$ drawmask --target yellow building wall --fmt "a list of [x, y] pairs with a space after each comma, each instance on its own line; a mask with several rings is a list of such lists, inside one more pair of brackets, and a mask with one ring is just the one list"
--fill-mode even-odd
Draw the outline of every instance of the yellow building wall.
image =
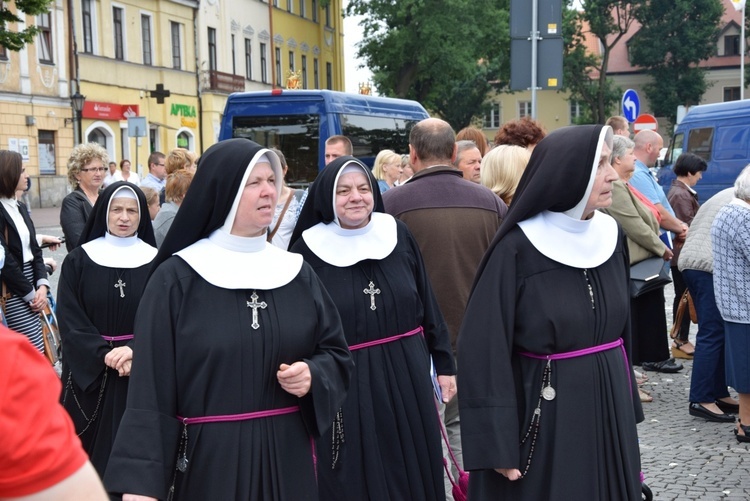
[[[572, 120], [569, 103], [567, 99], [567, 93], [550, 90], [537, 91], [537, 119], [548, 132], [565, 126], [572, 125]], [[520, 91], [512, 93], [499, 93], [492, 97], [490, 101], [501, 104], [500, 127], [505, 122], [521, 118], [520, 111], [521, 103], [526, 102], [531, 103], [531, 91]], [[492, 141], [499, 128], [492, 128], [484, 127], [483, 131], [488, 139]]]
[[[331, 63], [332, 67], [331, 90], [345, 91], [343, 45], [341, 1], [335, 0], [330, 1], [330, 26], [326, 26], [325, 9], [318, 8], [318, 20], [314, 23], [312, 15], [312, 0], [304, 0], [305, 8], [305, 17], [300, 16], [300, 0], [293, 0], [292, 5], [292, 13], [289, 12], [287, 0], [278, 0], [278, 7], [272, 8], [272, 38], [282, 37], [284, 42], [280, 44], [274, 39], [272, 46], [281, 48], [281, 65], [283, 79], [278, 83], [280, 87], [286, 88], [290, 69], [289, 58], [290, 52], [293, 52], [295, 70], [302, 70], [302, 54], [307, 56], [307, 88], [314, 89], [314, 59], [318, 59], [319, 69], [319, 84], [316, 88], [327, 89], [326, 63]], [[302, 46], [307, 45], [307, 50]]]

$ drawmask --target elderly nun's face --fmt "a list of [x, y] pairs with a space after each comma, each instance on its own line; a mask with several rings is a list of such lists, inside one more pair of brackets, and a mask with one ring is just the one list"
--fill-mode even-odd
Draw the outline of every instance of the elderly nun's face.
[[108, 228], [111, 235], [119, 237], [130, 237], [136, 233], [140, 221], [139, 212], [138, 201], [132, 198], [120, 197], [112, 199], [109, 206], [108, 221]]
[[587, 218], [597, 209], [609, 207], [612, 201], [612, 183], [619, 179], [618, 174], [612, 166], [610, 162], [611, 148], [605, 143], [603, 146], [596, 173], [593, 187], [584, 211], [583, 217]]
[[275, 184], [275, 175], [270, 163], [263, 162], [256, 164], [249, 175], [243, 190], [232, 227], [231, 234], [246, 237], [261, 236], [272, 222], [278, 196]]
[[368, 224], [370, 215], [374, 207], [374, 200], [369, 180], [363, 171], [353, 171], [340, 176], [336, 188], [336, 198], [335, 203], [336, 213], [341, 227], [347, 229], [354, 229], [363, 227]]

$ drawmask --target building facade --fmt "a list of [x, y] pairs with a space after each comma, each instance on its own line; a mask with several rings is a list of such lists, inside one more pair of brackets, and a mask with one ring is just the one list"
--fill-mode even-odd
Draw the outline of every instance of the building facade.
[[[17, 53], [0, 48], [0, 147], [21, 151], [32, 179], [31, 206], [57, 207], [70, 189], [67, 183], [67, 159], [73, 146], [81, 141], [101, 143], [113, 162], [128, 159], [141, 176], [148, 173], [147, 158], [152, 151], [168, 152], [179, 146], [200, 153], [218, 140], [219, 127], [228, 94], [236, 92], [288, 87], [293, 71], [300, 88], [344, 89], [342, 16], [340, 0], [332, 0], [324, 7], [316, 0], [54, 0], [49, 14], [26, 17], [24, 26], [8, 26], [12, 31], [33, 23], [43, 29], [35, 41]], [[70, 107], [73, 94], [86, 97], [80, 115]]]

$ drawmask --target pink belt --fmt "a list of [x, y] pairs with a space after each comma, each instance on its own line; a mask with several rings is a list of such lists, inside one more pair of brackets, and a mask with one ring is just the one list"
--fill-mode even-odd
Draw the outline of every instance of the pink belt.
[[604, 344], [578, 350], [553, 354], [545, 355], [528, 352], [520, 352], [520, 355], [530, 358], [548, 360], [560, 360], [580, 357], [620, 347], [626, 367], [627, 377], [630, 389], [632, 394], [632, 384], [630, 376], [630, 366], [629, 362], [622, 338], [618, 338], [617, 340]]
[[104, 340], [112, 342], [130, 340], [134, 338], [134, 334], [124, 334], [126, 335], [112, 336], [103, 335], [101, 336]]
[[185, 424], [197, 424], [221, 422], [231, 422], [249, 420], [288, 414], [300, 411], [298, 405], [288, 407], [247, 413], [227, 415], [221, 415], [197, 417], [188, 417], [176, 416]]
[[392, 336], [389, 337], [361, 343], [349, 346], [349, 351], [355, 351], [361, 349], [368, 348], [374, 346], [388, 343], [392, 342], [421, 333], [424, 327], [420, 326], [405, 333]]

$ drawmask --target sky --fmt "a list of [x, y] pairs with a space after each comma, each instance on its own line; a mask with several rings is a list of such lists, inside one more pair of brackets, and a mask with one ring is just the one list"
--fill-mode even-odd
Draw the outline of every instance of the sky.
[[356, 49], [355, 45], [361, 40], [361, 29], [358, 25], [359, 16], [355, 17], [344, 17], [344, 29], [345, 87], [345, 92], [355, 93], [359, 93], [359, 84], [367, 81], [371, 79], [371, 73], [367, 68], [359, 69], [358, 67], [361, 62], [356, 56]]

